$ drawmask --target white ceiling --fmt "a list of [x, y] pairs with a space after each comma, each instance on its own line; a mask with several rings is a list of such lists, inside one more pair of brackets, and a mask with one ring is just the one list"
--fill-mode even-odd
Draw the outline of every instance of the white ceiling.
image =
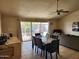
[[[23, 17], [36, 18], [48, 18], [59, 17], [61, 16], [57, 16], [56, 12], [55, 14], [57, 7], [56, 8], [57, 4], [56, 6], [56, 0], [0, 0], [0, 12], [3, 13], [11, 15], [14, 15]], [[71, 12], [79, 9], [78, 5], [79, 7], [79, 0], [59, 0], [59, 9], [69, 10]], [[64, 15], [66, 14], [61, 14]]]

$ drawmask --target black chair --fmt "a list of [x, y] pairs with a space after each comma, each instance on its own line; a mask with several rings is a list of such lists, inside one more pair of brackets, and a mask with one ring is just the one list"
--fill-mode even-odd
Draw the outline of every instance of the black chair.
[[32, 47], [34, 50], [35, 41], [35, 37], [33, 35], [32, 37]]
[[41, 37], [41, 33], [35, 33], [35, 37]]
[[54, 39], [58, 39], [58, 36], [52, 34], [50, 37]]
[[[38, 48], [41, 49], [41, 56], [43, 51], [44, 53], [45, 48], [45, 45], [40, 38], [36, 38], [36, 43]], [[38, 54], [38, 51], [37, 52]]]
[[53, 38], [58, 39], [59, 38], [59, 34], [60, 35], [64, 32], [60, 29], [55, 29], [51, 32], [50, 37]]
[[47, 59], [47, 52], [49, 52], [51, 57], [51, 59], [52, 59], [52, 53], [56, 52], [56, 59], [58, 59], [57, 53], [58, 55], [59, 53], [59, 40], [54, 40], [50, 43], [45, 45], [46, 54], [45, 58]]
[[58, 33], [62, 34], [64, 32], [60, 29], [55, 29], [54, 28], [53, 33]]
[[32, 49], [36, 48], [35, 49], [35, 53], [37, 49], [38, 51], [36, 40], [35, 36], [32, 36]]

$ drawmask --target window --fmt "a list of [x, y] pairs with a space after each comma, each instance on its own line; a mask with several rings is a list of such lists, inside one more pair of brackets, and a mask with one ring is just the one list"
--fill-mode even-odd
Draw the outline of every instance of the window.
[[35, 33], [40, 33], [45, 36], [47, 34], [49, 25], [49, 22], [21, 22], [21, 30], [22, 36], [22, 40], [25, 41], [31, 40], [31, 36], [33, 35], [34, 37]]

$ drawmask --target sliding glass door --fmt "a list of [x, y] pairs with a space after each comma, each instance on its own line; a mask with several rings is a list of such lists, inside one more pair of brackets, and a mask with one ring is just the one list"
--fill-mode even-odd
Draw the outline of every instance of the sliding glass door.
[[32, 22], [32, 34], [34, 37], [35, 33], [40, 33], [40, 22]]
[[21, 29], [22, 37], [22, 41], [26, 41], [31, 40], [31, 22], [21, 22]]
[[40, 30], [43, 36], [47, 36], [46, 35], [48, 32], [49, 27], [48, 29], [49, 26], [49, 23], [47, 22], [42, 22], [40, 25]]
[[31, 40], [32, 35], [35, 35], [35, 33], [40, 33], [45, 36], [46, 35], [48, 31], [49, 23], [47, 22], [21, 22], [21, 29], [22, 37], [22, 41], [27, 41]]

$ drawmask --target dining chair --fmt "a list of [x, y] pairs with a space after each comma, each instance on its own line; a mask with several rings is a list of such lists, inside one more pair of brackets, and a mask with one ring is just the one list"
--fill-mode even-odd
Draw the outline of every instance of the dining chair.
[[35, 49], [35, 52], [37, 52], [38, 48], [37, 49], [36, 37], [34, 36], [32, 36], [32, 49], [36, 48]]
[[[37, 47], [40, 49], [41, 49], [41, 56], [43, 51], [44, 53], [45, 48], [45, 44], [42, 42], [41, 38], [36, 38]], [[37, 50], [37, 52], [38, 52], [38, 51]]]
[[41, 33], [35, 33], [35, 37], [41, 38], [40, 37], [42, 36]]
[[32, 37], [32, 49], [34, 49], [35, 41], [35, 37], [33, 35]]
[[45, 59], [47, 59], [47, 52], [49, 52], [51, 57], [51, 59], [52, 59], [52, 53], [56, 52], [56, 59], [58, 59], [57, 53], [58, 55], [59, 51], [59, 40], [54, 40], [50, 43], [45, 45], [45, 49], [46, 53], [45, 52], [46, 56], [45, 54]]

